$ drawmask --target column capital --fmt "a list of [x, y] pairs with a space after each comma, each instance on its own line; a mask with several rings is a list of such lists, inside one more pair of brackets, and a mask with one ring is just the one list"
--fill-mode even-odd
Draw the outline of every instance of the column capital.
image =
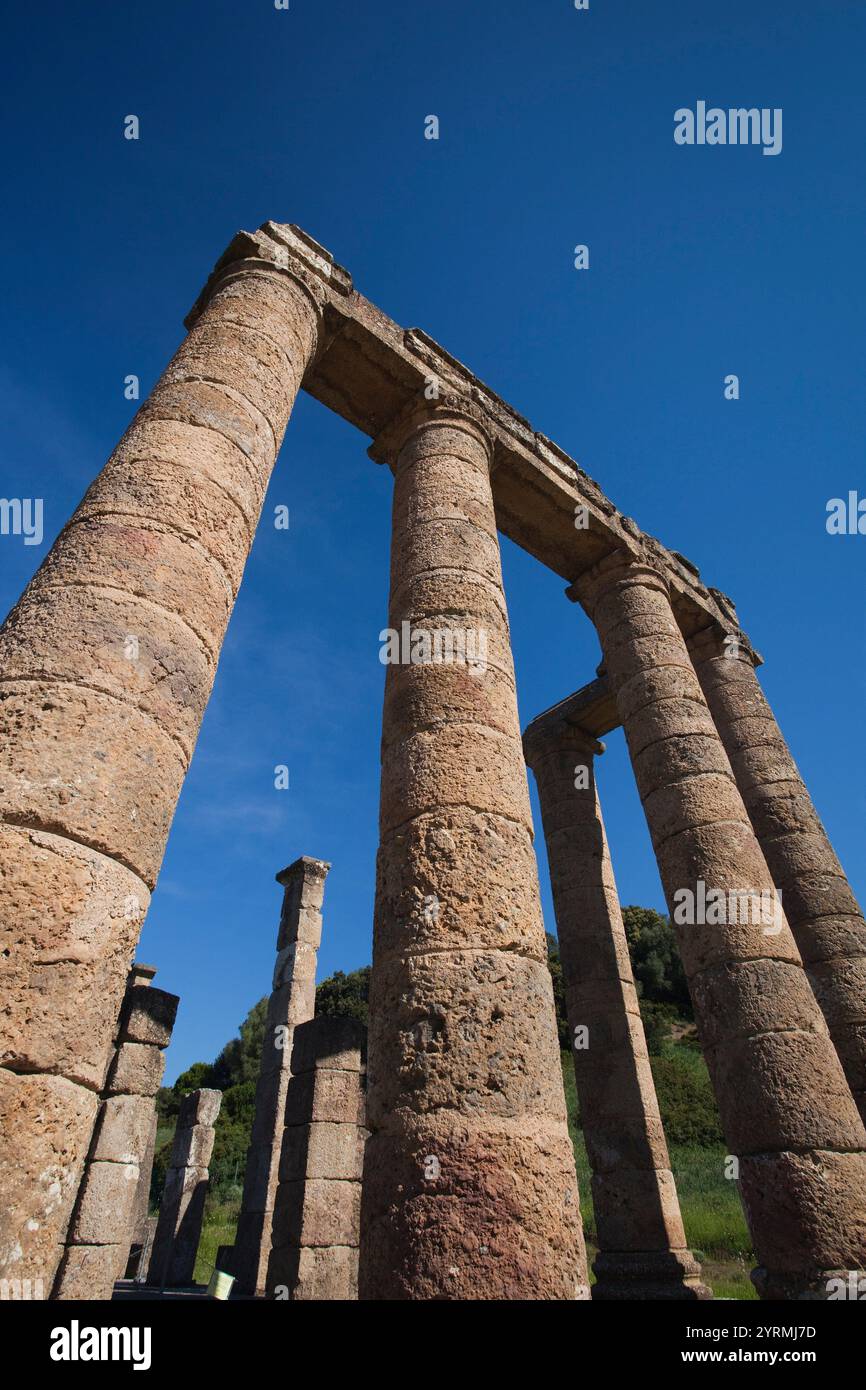
[[412, 435], [422, 429], [438, 426], [462, 429], [480, 441], [486, 448], [492, 466], [494, 443], [494, 437], [491, 424], [483, 408], [469, 397], [455, 390], [440, 390], [438, 395], [428, 399], [423, 391], [414, 396], [377, 435], [368, 449], [368, 455], [375, 463], [386, 463], [393, 469], [403, 446]]
[[157, 973], [157, 967], [137, 961], [131, 967], [127, 979], [127, 989], [137, 986], [149, 986]]
[[316, 878], [324, 881], [331, 867], [329, 862], [306, 856], [301, 856], [288, 866], [277, 873], [274, 878], [282, 886], [287, 887], [299, 879], [304, 880]]
[[670, 574], [654, 550], [636, 541], [633, 549], [624, 545], [611, 551], [577, 577], [566, 589], [566, 595], [572, 602], [579, 603], [591, 617], [598, 601], [609, 589], [618, 584], [639, 585], [656, 589], [670, 597]]
[[714, 620], [710, 625], [689, 636], [686, 640], [687, 647], [693, 663], [697, 664], [710, 659], [722, 657], [747, 663], [754, 668], [762, 664], [762, 657], [754, 648], [743, 630], [734, 624], [727, 625]]
[[338, 265], [328, 251], [295, 226], [267, 222], [255, 232], [239, 231], [233, 238], [215, 266], [184, 322], [187, 329], [191, 329], [200, 317], [214, 293], [225, 284], [242, 275], [272, 273], [292, 280], [306, 296], [320, 325], [330, 292], [345, 295], [352, 292], [352, 282], [348, 272]]
[[523, 735], [523, 749], [525, 762], [532, 770], [544, 758], [551, 754], [571, 750], [586, 756], [595, 757], [604, 753], [605, 745], [578, 725], [571, 724], [561, 717], [541, 716], [528, 725]]

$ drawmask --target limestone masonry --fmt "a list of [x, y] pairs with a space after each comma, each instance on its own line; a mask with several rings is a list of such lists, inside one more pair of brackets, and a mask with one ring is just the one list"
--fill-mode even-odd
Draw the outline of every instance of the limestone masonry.
[[[172, 997], [128, 977], [275, 460], [300, 386], [362, 431], [394, 478], [388, 627], [437, 635], [439, 658], [387, 664], [369, 1042], [342, 1020], [312, 1018], [326, 863], [302, 857], [280, 875], [284, 905], [233, 1271], [243, 1292], [303, 1299], [588, 1299], [589, 1287], [541, 910], [525, 758], [538, 778], [600, 1240], [595, 1299], [708, 1297], [686, 1241], [648, 1060], [595, 782], [599, 737], [623, 726], [759, 1265], [752, 1278], [764, 1298], [826, 1298], [829, 1281], [866, 1267], [866, 924], [756, 677], [757, 657], [729, 599], [614, 505], [574, 462], [421, 330], [400, 328], [354, 289], [349, 274], [300, 228], [272, 223], [232, 239], [187, 319], [189, 333], [0, 630], [0, 953], [0, 1278], [37, 1281], [57, 1297], [108, 1296], [142, 1215], [140, 1173], [152, 1143], [151, 1106], [173, 1020]], [[597, 630], [603, 657], [599, 678], [532, 722], [522, 742], [499, 550], [499, 531], [556, 573]], [[184, 1102], [147, 1279], [155, 1286], [192, 1281], [219, 1092], [199, 1091]], [[777, 920], [676, 920], [680, 899], [782, 896]], [[483, 661], [441, 659], [443, 633], [483, 639]]]

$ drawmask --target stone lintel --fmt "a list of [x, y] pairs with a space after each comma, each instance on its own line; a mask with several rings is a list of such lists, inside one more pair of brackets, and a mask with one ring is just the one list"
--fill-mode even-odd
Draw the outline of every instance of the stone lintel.
[[537, 716], [527, 727], [524, 733], [524, 751], [529, 765], [541, 740], [564, 734], [566, 729], [572, 729], [577, 736], [583, 735], [589, 753], [598, 754], [604, 753], [604, 745], [598, 742], [601, 736], [621, 726], [613, 694], [605, 677], [599, 677]]
[[[569, 726], [582, 732], [590, 743], [600, 738], [621, 726], [615, 700], [606, 676], [601, 675], [537, 716], [527, 727], [524, 734], [524, 751], [529, 767], [531, 763], [529, 749], [536, 747], [538, 735], [550, 736], [558, 725]], [[704, 640], [716, 641], [727, 635], [736, 635], [741, 643], [742, 656], [756, 667], [763, 664], [763, 657], [755, 649], [741, 629], [714, 620], [712, 624], [699, 631], [689, 644], [697, 644]], [[599, 753], [604, 752], [604, 746], [600, 745], [588, 751]]]
[[[494, 439], [493, 488], [497, 524], [504, 534], [569, 582], [612, 550], [652, 542], [669, 576], [673, 604], [686, 637], [707, 624], [708, 618], [731, 621], [720, 593], [705, 587], [695, 564], [643, 533], [632, 519], [622, 515], [598, 485], [566, 452], [537, 430], [461, 362], [419, 328], [404, 329], [353, 288], [351, 277], [328, 251], [299, 227], [268, 221], [257, 233], [239, 232], [221, 258], [186, 322], [192, 326], [218, 282], [243, 262], [247, 270], [270, 270], [289, 275], [305, 288], [325, 315], [322, 347], [303, 380], [306, 391], [373, 439], [420, 393], [431, 375], [474, 401], [484, 413]], [[576, 508], [586, 508], [586, 526], [576, 526]]]

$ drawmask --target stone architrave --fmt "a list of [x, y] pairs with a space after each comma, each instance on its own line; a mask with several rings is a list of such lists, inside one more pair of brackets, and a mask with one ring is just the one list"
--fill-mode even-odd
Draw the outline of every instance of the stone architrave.
[[51, 1297], [61, 1300], [110, 1300], [116, 1282], [125, 1272], [133, 1240], [146, 1219], [156, 1120], [154, 1100], [164, 1069], [164, 1050], [170, 1043], [179, 997], [149, 985], [155, 974], [153, 966], [133, 965], [118, 1022], [116, 1046], [76, 1204], [68, 1230], [67, 1243]]
[[567, 1127], [552, 987], [547, 961], [490, 476], [491, 447], [483, 413], [465, 397], [444, 392], [435, 400], [416, 402], [375, 444], [370, 453], [395, 472], [389, 626], [380, 638], [387, 668], [383, 722], [380, 830], [371, 989], [367, 1121], [371, 1133], [365, 1156], [360, 1277], [361, 1299], [571, 1299], [589, 1296], [574, 1160]]
[[569, 589], [596, 624], [655, 851], [731, 1156], [738, 1158], [740, 1191], [759, 1264], [752, 1277], [763, 1298], [826, 1298], [838, 1272], [866, 1267], [866, 1133], [783, 912], [775, 899], [775, 888], [671, 606], [668, 581], [652, 556], [639, 545], [632, 551], [616, 550], [583, 574]]
[[285, 888], [277, 942], [277, 957], [267, 1014], [250, 1147], [247, 1156], [241, 1212], [229, 1271], [235, 1276], [237, 1292], [253, 1295], [265, 1292], [288, 1084], [291, 1073], [292, 1043], [294, 1028], [314, 1017], [316, 961], [322, 930], [322, 906], [328, 863], [304, 855], [277, 875], [277, 881]]
[[200, 1089], [190, 1093], [182, 1100], [154, 1238], [147, 1278], [147, 1285], [161, 1287], [184, 1287], [193, 1284], [195, 1263], [199, 1244], [209, 1177], [208, 1166], [214, 1143], [214, 1129], [221, 1105], [222, 1092], [211, 1089]]
[[361, 1023], [349, 1018], [323, 1016], [296, 1026], [285, 1117], [266, 1286], [269, 1296], [278, 1299], [330, 1301], [358, 1299], [358, 1252], [363, 1156], [366, 1139], [364, 1082], [365, 1078], [366, 1029]]
[[862, 1117], [866, 1120], [866, 922], [755, 673], [756, 654], [738, 629], [728, 632], [716, 624], [694, 635], [687, 644], [700, 684], [730, 762], [756, 835], [784, 905], [785, 914]]
[[92, 1132], [126, 978], [192, 752], [277, 451], [305, 371], [316, 352], [322, 318], [322, 271], [303, 269], [322, 258], [299, 242], [301, 260], [264, 232], [234, 239], [193, 312], [185, 340], [0, 630], [0, 873], [4, 886], [0, 925], [4, 972], [0, 1046], [0, 1277], [53, 1281]]
[[593, 1299], [706, 1299], [712, 1295], [700, 1279], [700, 1266], [688, 1248], [654, 1085], [595, 778], [595, 759], [605, 746], [551, 712], [534, 721], [524, 733], [524, 750], [537, 782], [549, 864], [581, 1122], [592, 1172], [592, 1191], [599, 1250], [594, 1264]]

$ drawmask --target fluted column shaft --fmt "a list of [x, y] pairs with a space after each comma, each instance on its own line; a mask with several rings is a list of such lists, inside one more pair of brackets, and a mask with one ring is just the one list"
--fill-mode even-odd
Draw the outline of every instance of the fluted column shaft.
[[[368, 1128], [362, 1208], [360, 1297], [370, 1299], [571, 1299], [587, 1292], [573, 1151], [568, 1137], [551, 982], [548, 970], [490, 479], [491, 447], [480, 414], [463, 398], [447, 397], [409, 412], [371, 451], [391, 464], [395, 475], [389, 629], [401, 648], [387, 668], [382, 741], [382, 785], [368, 1068]], [[451, 634], [452, 647], [484, 653], [481, 663], [430, 658], [434, 633]]]
[[269, 477], [298, 388], [316, 345], [320, 312], [313, 287], [255, 256], [221, 268], [189, 334], [0, 631], [0, 872], [4, 885], [0, 939], [4, 962], [0, 1089], [0, 1274], [41, 1277], [50, 1288], [90, 1136], [126, 977], [196, 738]]
[[760, 685], [748, 643], [710, 627], [687, 642], [693, 664], [733, 770], [743, 800], [775, 884], [783, 899], [785, 913], [861, 1114], [866, 1119], [866, 922]]
[[772, 1297], [827, 1296], [827, 1271], [859, 1269], [866, 1261], [866, 1134], [789, 928], [780, 912], [770, 926], [759, 919], [742, 923], [733, 912], [705, 911], [699, 906], [714, 889], [725, 904], [733, 893], [774, 894], [773, 884], [671, 607], [665, 580], [651, 564], [616, 551], [571, 586], [597, 627], [655, 850], [730, 1151], [739, 1158], [740, 1189], [760, 1266], [753, 1277], [763, 1295]]
[[547, 849], [581, 1122], [592, 1172], [593, 1202], [599, 1243], [593, 1299], [707, 1298], [710, 1293], [700, 1281], [700, 1267], [688, 1249], [656, 1094], [595, 778], [595, 756], [604, 747], [562, 720], [533, 723], [524, 736], [525, 755], [537, 782]]

